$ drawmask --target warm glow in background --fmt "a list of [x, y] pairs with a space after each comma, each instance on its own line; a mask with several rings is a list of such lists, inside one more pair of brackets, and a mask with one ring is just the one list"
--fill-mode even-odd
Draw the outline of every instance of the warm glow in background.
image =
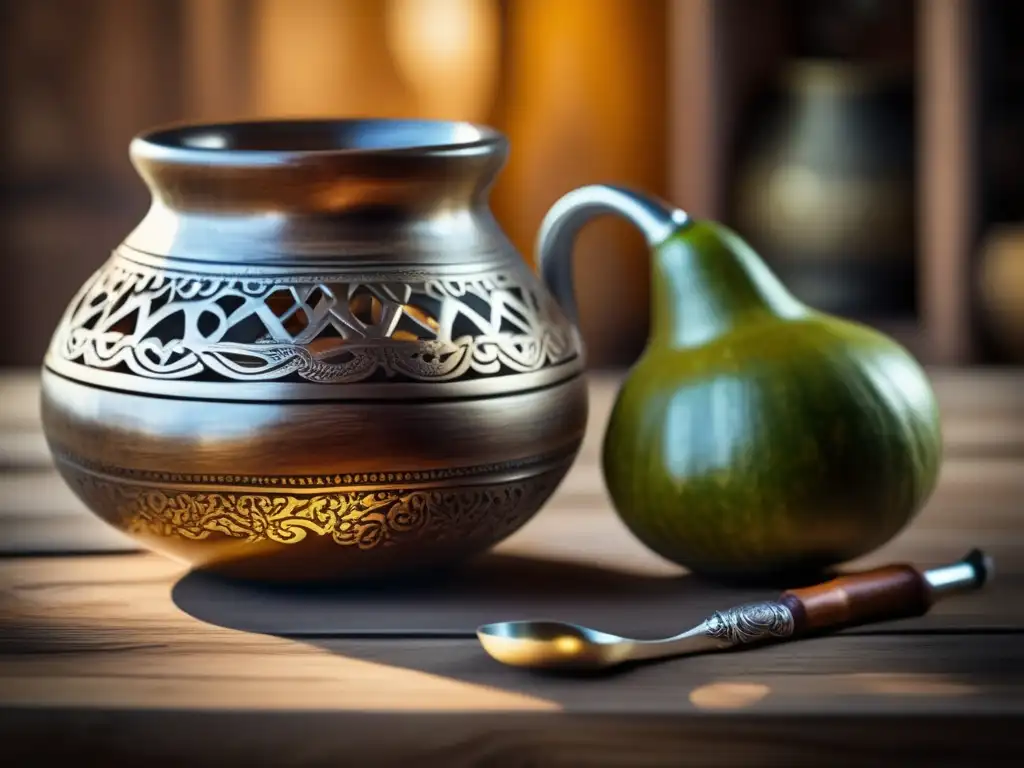
[[[927, 363], [1014, 363], [1024, 355], [989, 343], [994, 328], [1004, 340], [1024, 338], [1016, 297], [1024, 293], [1024, 237], [1015, 235], [1017, 214], [992, 203], [986, 169], [1003, 169], [1002, 201], [1024, 197], [1011, 179], [1021, 177], [1021, 154], [1012, 140], [1023, 113], [1013, 68], [1000, 64], [998, 34], [1018, 22], [1013, 0], [891, 0], [196, 0], [47, 0], [8, 4], [3, 46], [5, 107], [0, 142], [8, 191], [3, 220], [3, 280], [9, 295], [0, 315], [0, 364], [35, 366], [68, 298], [140, 218], [148, 198], [127, 160], [127, 142], [141, 129], [166, 121], [292, 116], [428, 117], [490, 123], [509, 135], [513, 151], [493, 195], [494, 212], [527, 260], [543, 213], [560, 195], [581, 184], [606, 181], [635, 186], [669, 198], [693, 214], [737, 225], [732, 206], [740, 148], [765, 128], [756, 108], [789, 62], [828, 55], [902, 67], [913, 84], [915, 172], [911, 197], [899, 203], [915, 211], [916, 308], [896, 317], [864, 317], [896, 335]], [[646, 336], [648, 267], [642, 240], [623, 222], [602, 219], [588, 227], [579, 239], [576, 268], [582, 328], [594, 366], [620, 366], [634, 360]], [[802, 190], [827, 189], [836, 206], [885, 203], [884, 191], [846, 200], [858, 182], [819, 180], [797, 170]], [[765, 191], [766, 211], [800, 202]], [[827, 242], [830, 223], [816, 221]], [[999, 257], [982, 258], [988, 243]]]

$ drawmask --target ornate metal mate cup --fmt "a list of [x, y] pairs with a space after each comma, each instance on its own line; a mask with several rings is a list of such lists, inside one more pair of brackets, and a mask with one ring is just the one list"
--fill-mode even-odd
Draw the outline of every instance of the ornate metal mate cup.
[[64, 480], [96, 515], [153, 549], [196, 566], [247, 577], [281, 579], [365, 577], [449, 564], [486, 549], [522, 526], [550, 496], [575, 457], [587, 419], [582, 350], [576, 329], [498, 227], [487, 205], [488, 192], [507, 155], [506, 138], [488, 128], [459, 123], [353, 120], [179, 126], [152, 131], [131, 142], [130, 157], [153, 195], [149, 213], [73, 298], [54, 335], [44, 363], [42, 409], [46, 437]]
[[507, 155], [507, 140], [493, 129], [462, 123], [389, 120], [346, 120], [187, 125], [154, 130], [133, 140], [129, 155], [153, 196], [149, 213], [73, 298], [52, 339], [43, 370], [42, 414], [45, 433], [62, 477], [95, 514], [157, 551], [209, 570], [266, 580], [365, 577], [451, 564], [488, 548], [521, 527], [551, 495], [576, 455], [588, 419], [582, 345], [575, 326], [570, 259], [575, 234], [592, 216], [618, 212], [656, 243], [678, 211], [652, 197], [602, 184], [572, 191], [553, 205], [538, 235], [537, 259], [550, 293], [505, 237], [488, 208], [488, 192]]

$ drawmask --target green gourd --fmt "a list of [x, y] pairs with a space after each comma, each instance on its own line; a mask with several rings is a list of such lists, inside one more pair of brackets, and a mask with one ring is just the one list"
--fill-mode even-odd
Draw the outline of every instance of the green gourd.
[[659, 200], [625, 189], [600, 185], [576, 190], [555, 204], [542, 226], [538, 244], [539, 269], [569, 316], [575, 317], [569, 254], [576, 231], [593, 216], [613, 211], [628, 217], [644, 232], [651, 247], [651, 325], [648, 343], [619, 390], [603, 441], [603, 474], [614, 507], [630, 531], [651, 550], [695, 572], [714, 577], [744, 579], [819, 570], [864, 554], [890, 540], [915, 516], [934, 489], [943, 453], [938, 407], [925, 372], [904, 348], [877, 330], [814, 310], [795, 299], [740, 236], [718, 223], [696, 220]]

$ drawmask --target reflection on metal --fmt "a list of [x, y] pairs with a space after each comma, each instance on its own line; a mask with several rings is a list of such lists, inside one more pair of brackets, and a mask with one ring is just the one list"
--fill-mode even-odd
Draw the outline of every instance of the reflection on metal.
[[506, 155], [506, 139], [491, 129], [470, 124], [423, 121], [352, 120], [264, 122], [163, 128], [133, 141], [131, 158], [154, 194], [150, 212], [72, 301], [51, 343], [43, 379], [43, 416], [46, 434], [65, 479], [97, 515], [158, 550], [197, 565], [255, 577], [295, 579], [376, 575], [453, 562], [493, 545], [528, 520], [551, 494], [575, 456], [587, 419], [579, 334], [506, 239], [488, 210], [487, 192]]

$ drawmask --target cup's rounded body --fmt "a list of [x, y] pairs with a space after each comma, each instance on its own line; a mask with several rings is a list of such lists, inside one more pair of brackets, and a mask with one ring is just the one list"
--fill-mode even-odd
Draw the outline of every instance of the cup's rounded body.
[[42, 408], [45, 433], [61, 475], [94, 513], [152, 548], [198, 567], [260, 579], [370, 578], [454, 563], [495, 544], [525, 523], [549, 497], [574, 459], [585, 428], [587, 406], [579, 335], [499, 229], [487, 206], [487, 193], [506, 156], [505, 139], [489, 129], [455, 123], [352, 120], [184, 126], [155, 131], [132, 142], [132, 159], [154, 196], [151, 211], [75, 296], [56, 331], [44, 363]]

